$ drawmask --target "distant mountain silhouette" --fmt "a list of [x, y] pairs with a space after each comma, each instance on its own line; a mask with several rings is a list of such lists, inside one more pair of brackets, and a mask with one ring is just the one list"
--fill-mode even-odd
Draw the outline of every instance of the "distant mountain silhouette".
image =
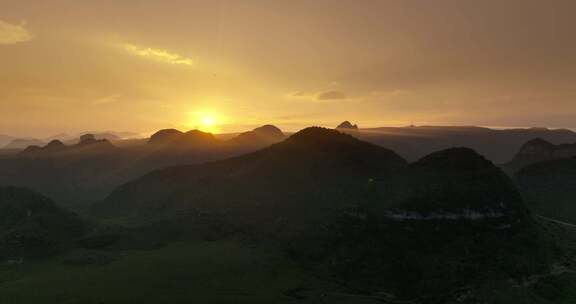
[[82, 139], [82, 136], [87, 135], [92, 137], [95, 139], [101, 140], [105, 139], [109, 141], [114, 141], [119, 140], [122, 138], [117, 135], [113, 133], [86, 133], [81, 136]]
[[86, 134], [81, 136], [77, 144], [68, 146], [59, 140], [53, 140], [43, 147], [37, 146], [30, 146], [23, 150], [19, 155], [26, 156], [43, 157], [56, 156], [60, 154], [70, 155], [72, 153], [100, 153], [109, 152], [116, 147], [106, 139], [96, 139], [95, 135], [91, 134]]
[[264, 125], [253, 130], [242, 133], [235, 137], [229, 140], [228, 143], [238, 145], [255, 146], [259, 146], [263, 147], [271, 144], [276, 143], [282, 140], [286, 137], [280, 129], [273, 125]]
[[33, 188], [47, 195], [60, 203], [75, 208], [104, 198], [111, 190], [119, 185], [153, 170], [176, 165], [197, 163], [230, 157], [248, 151], [254, 151], [255, 147], [235, 146], [224, 146], [210, 134], [194, 131], [186, 134], [182, 133], [182, 137], [166, 144], [146, 144], [146, 140], [134, 141], [126, 141], [120, 140], [113, 143], [105, 139], [98, 139], [97, 135], [87, 135], [82, 138], [63, 142], [64, 147], [58, 142], [53, 142], [45, 146], [33, 146], [21, 152], [8, 152], [0, 157], [0, 184], [4, 183]]
[[[213, 140], [210, 135], [204, 137], [191, 135], [188, 139], [192, 139], [190, 144], [169, 141], [165, 144], [146, 144], [146, 139], [138, 140], [117, 140], [113, 144], [104, 142], [100, 145], [77, 146], [78, 139], [63, 142], [67, 149], [45, 149], [40, 145], [28, 151], [17, 154], [17, 150], [1, 150], [0, 155], [0, 183], [18, 185], [38, 190], [59, 202], [68, 206], [88, 204], [96, 200], [101, 200], [116, 187], [151, 171], [172, 166], [195, 164], [223, 159], [255, 151], [265, 147], [269, 144], [228, 143], [232, 136], [218, 140]], [[466, 146], [474, 148], [490, 160], [501, 159], [509, 160], [521, 145], [531, 139], [539, 136], [553, 143], [576, 142], [576, 133], [566, 130], [528, 129], [506, 130], [494, 130], [476, 127], [428, 127], [387, 128], [365, 129], [347, 133], [361, 140], [384, 146], [393, 150], [403, 157], [414, 159], [435, 151], [454, 146]]]
[[355, 123], [354, 125], [348, 121], [344, 121], [335, 128], [337, 129], [354, 130], [358, 130], [358, 127]]
[[7, 144], [13, 140], [14, 140], [14, 137], [8, 135], [0, 134], [0, 148], [2, 148]]
[[20, 153], [20, 155], [28, 155], [41, 156], [56, 153], [61, 152], [67, 149], [67, 146], [59, 140], [51, 140], [47, 145], [43, 147], [35, 146], [29, 146]]
[[19, 150], [27, 148], [28, 146], [32, 146], [34, 145], [39, 146], [44, 144], [44, 142], [40, 140], [36, 139], [13, 139], [13, 140], [3, 147], [1, 148], [6, 149], [17, 149]]
[[174, 141], [182, 135], [185, 133], [175, 129], [164, 129], [158, 131], [151, 136], [148, 142], [150, 144], [163, 144]]
[[198, 130], [190, 130], [177, 138], [174, 143], [176, 147], [185, 147], [204, 148], [219, 144], [221, 142], [211, 133], [205, 132]]
[[47, 142], [49, 142], [54, 140], [58, 140], [63, 142], [66, 141], [70, 140], [74, 138], [75, 137], [67, 133], [59, 133], [54, 135], [53, 135], [43, 139]]
[[576, 156], [576, 143], [572, 144], [563, 144], [555, 145], [541, 138], [537, 138], [529, 141], [523, 145], [515, 156], [506, 166], [510, 171], [514, 172], [519, 169], [528, 165], [540, 162], [549, 161], [555, 159], [571, 157]]
[[87, 145], [91, 144], [96, 143], [97, 140], [93, 134], [87, 134], [80, 136], [79, 146], [80, 145]]
[[42, 257], [56, 252], [84, 232], [85, 226], [77, 216], [56, 206], [52, 201], [41, 195], [25, 188], [9, 187], [0, 187], [0, 243], [0, 259]]
[[77, 136], [80, 136], [86, 134], [93, 134], [96, 138], [97, 139], [106, 139], [110, 141], [116, 141], [124, 139], [131, 138], [138, 136], [138, 134], [133, 132], [129, 132], [107, 131], [103, 131], [99, 130], [101, 131], [90, 131], [81, 133]]
[[220, 143], [212, 133], [203, 132], [199, 130], [191, 130], [184, 133], [175, 129], [165, 129], [157, 132], [150, 137], [148, 143], [154, 145], [163, 145], [165, 149], [191, 149], [189, 148], [204, 149], [209, 148]]
[[351, 134], [363, 140], [388, 147], [409, 160], [414, 161], [433, 152], [457, 146], [466, 147], [473, 149], [495, 163], [502, 164], [510, 161], [522, 145], [531, 139], [540, 138], [555, 144], [576, 142], [576, 133], [570, 130], [564, 129], [531, 128], [517, 129], [494, 129], [470, 126], [412, 126], [410, 127], [397, 127], [365, 128]]
[[51, 150], [57, 150], [65, 147], [65, 146], [62, 141], [58, 140], [52, 140], [44, 147]]
[[97, 139], [94, 134], [85, 134], [80, 137], [80, 140], [77, 145], [70, 146], [72, 147], [70, 148], [76, 152], [82, 151], [85, 152], [107, 152], [116, 147], [107, 139]]

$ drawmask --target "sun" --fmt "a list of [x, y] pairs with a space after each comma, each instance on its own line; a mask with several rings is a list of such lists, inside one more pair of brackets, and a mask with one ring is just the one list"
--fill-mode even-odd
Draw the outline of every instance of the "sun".
[[208, 132], [213, 132], [217, 131], [218, 121], [215, 116], [207, 115], [208, 116], [204, 116], [200, 117], [199, 122], [199, 128], [201, 131]]
[[193, 128], [206, 132], [214, 133], [219, 132], [223, 121], [222, 115], [212, 111], [199, 111], [191, 113], [188, 125]]
[[215, 117], [213, 116], [203, 116], [205, 117], [201, 117], [200, 122], [201, 127], [206, 128], [212, 128], [216, 125], [217, 121]]

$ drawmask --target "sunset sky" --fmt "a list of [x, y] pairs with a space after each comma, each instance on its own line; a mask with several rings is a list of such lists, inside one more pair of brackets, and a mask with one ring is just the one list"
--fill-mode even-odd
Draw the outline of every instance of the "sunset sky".
[[102, 130], [146, 132], [175, 126], [186, 131], [207, 123], [218, 132], [240, 131], [267, 123], [273, 123], [289, 131], [312, 125], [332, 126], [343, 120], [350, 120], [364, 127], [415, 124], [576, 127], [576, 1], [482, 1], [448, 0], [349, 1], [325, 0], [303, 1], [238, 0], [234, 1], [118, 0], [13, 0], [0, 0], [0, 134], [46, 136], [57, 133]]

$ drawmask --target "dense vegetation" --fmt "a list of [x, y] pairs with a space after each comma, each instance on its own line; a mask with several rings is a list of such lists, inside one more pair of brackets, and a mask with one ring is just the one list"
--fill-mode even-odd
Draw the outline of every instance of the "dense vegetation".
[[25, 189], [13, 187], [0, 187], [0, 259], [16, 259], [32, 257], [43, 257], [54, 253], [62, 249], [84, 232], [85, 228], [81, 220], [75, 215], [63, 209], [42, 195]]

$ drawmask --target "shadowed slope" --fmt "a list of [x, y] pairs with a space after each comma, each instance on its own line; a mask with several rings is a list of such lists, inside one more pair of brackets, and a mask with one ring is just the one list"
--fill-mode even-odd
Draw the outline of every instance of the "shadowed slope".
[[40, 257], [54, 253], [67, 242], [82, 234], [84, 230], [84, 224], [73, 214], [56, 206], [54, 202], [39, 194], [24, 188], [10, 187], [0, 187], [0, 259], [5, 258]]
[[275, 126], [271, 125], [265, 125], [260, 127], [254, 129], [254, 130], [242, 133], [235, 137], [229, 140], [227, 143], [235, 145], [256, 146], [263, 147], [278, 142], [286, 138], [284, 134], [280, 129]]
[[152, 135], [148, 141], [149, 144], [164, 144], [175, 140], [179, 137], [184, 133], [178, 130], [174, 129], [164, 129], [158, 131]]
[[576, 144], [563, 144], [555, 145], [541, 138], [537, 138], [529, 141], [523, 145], [513, 159], [507, 164], [505, 166], [510, 172], [515, 172], [524, 167], [535, 163], [548, 161], [556, 159], [572, 157], [576, 156]]
[[[97, 205], [95, 209], [108, 214], [155, 214], [169, 211], [193, 209], [214, 210], [228, 214], [236, 221], [270, 230], [285, 228], [290, 229], [307, 222], [306, 217], [323, 217], [339, 206], [357, 201], [357, 188], [367, 183], [369, 179], [384, 176], [405, 166], [406, 162], [392, 151], [359, 140], [334, 130], [319, 128], [307, 128], [295, 134], [286, 140], [257, 152], [234, 158], [195, 166], [180, 166], [154, 172], [118, 188], [103, 202]], [[318, 212], [324, 208], [327, 212]]]
[[[417, 303], [451, 303], [463, 294], [462, 289], [474, 286], [471, 290], [482, 288], [486, 275], [495, 282], [499, 280], [522, 280], [526, 277], [548, 271], [552, 258], [551, 241], [531, 218], [511, 180], [498, 168], [472, 150], [464, 148], [454, 148], [431, 154], [405, 168], [390, 178], [372, 182], [363, 196], [358, 208], [342, 214], [325, 239], [311, 239], [295, 247], [294, 252], [313, 267], [333, 273], [363, 289], [386, 289], [407, 300], [413, 300]], [[474, 290], [466, 295], [471, 299], [470, 303], [483, 303], [481, 299], [473, 299]]]
[[463, 148], [453, 148], [431, 154], [412, 164], [393, 179], [374, 184], [377, 192], [375, 199], [383, 202], [372, 205], [374, 213], [385, 218], [404, 220], [416, 219], [477, 220], [489, 220], [497, 223], [510, 225], [527, 218], [528, 213], [517, 190], [511, 180], [497, 167], [471, 149]]
[[572, 223], [576, 223], [576, 157], [571, 157], [536, 163], [525, 167], [518, 171], [515, 176], [528, 205], [538, 214], [560, 220]]

